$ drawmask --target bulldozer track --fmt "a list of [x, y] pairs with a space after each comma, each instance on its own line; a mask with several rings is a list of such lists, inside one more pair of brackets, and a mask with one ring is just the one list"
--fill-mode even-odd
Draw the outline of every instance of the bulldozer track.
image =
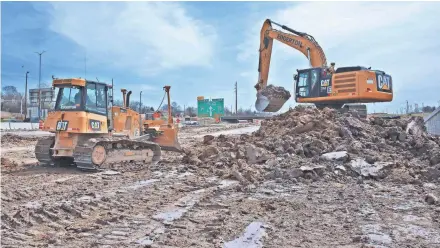
[[[153, 142], [147, 141], [143, 141], [129, 140], [125, 138], [113, 138], [104, 137], [100, 138], [90, 138], [87, 141], [77, 145], [74, 151], [73, 158], [74, 156], [73, 162], [78, 169], [88, 171], [97, 171], [109, 169], [127, 172], [145, 169], [146, 165], [155, 164], [159, 162], [161, 155], [161, 149], [159, 145]], [[51, 155], [51, 149], [55, 141], [55, 137], [50, 137], [45, 139], [39, 140], [35, 148], [35, 155], [41, 166], [47, 166], [60, 167], [71, 164], [71, 162], [64, 160], [54, 159]], [[108, 156], [102, 164], [98, 165], [94, 164], [92, 160], [92, 155], [93, 149], [97, 146], [101, 146], [105, 148], [107, 157]], [[136, 151], [138, 156], [137, 160], [130, 156], [125, 156], [125, 153], [132, 153]], [[140, 160], [139, 156], [144, 156]]]
[[[144, 167], [144, 163], [149, 161], [134, 160], [129, 156], [124, 156], [123, 152], [144, 151], [149, 149], [153, 153], [151, 163], [156, 164], [160, 159], [161, 153], [160, 146], [154, 142], [144, 141], [139, 141], [124, 139], [94, 138], [92, 138], [82, 144], [77, 146], [74, 151], [74, 162], [79, 169], [87, 170], [120, 169], [128, 169], [127, 166], [131, 167], [133, 161], [134, 162], [133, 166], [139, 168], [139, 166]], [[92, 155], [93, 149], [97, 146], [101, 146], [105, 148], [107, 155], [112, 154], [101, 164], [99, 166], [94, 164], [92, 160]], [[110, 156], [119, 157], [118, 161], [110, 162]]]
[[44, 139], [40, 139], [37, 143], [35, 147], [35, 155], [40, 164], [46, 165], [50, 165], [54, 162], [51, 157], [51, 148], [53, 145], [55, 141], [55, 137], [49, 137]]

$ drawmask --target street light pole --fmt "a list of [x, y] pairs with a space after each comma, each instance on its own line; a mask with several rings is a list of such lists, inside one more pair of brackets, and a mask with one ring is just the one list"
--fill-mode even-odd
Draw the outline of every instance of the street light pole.
[[29, 71], [27, 71], [26, 74], [25, 90], [25, 121], [27, 118], [27, 91], [28, 79], [28, 75]]
[[41, 57], [43, 53], [45, 53], [44, 49], [43, 52], [40, 53], [36, 52], [39, 56], [39, 85], [38, 89], [39, 87], [38, 102], [38, 117], [40, 121], [41, 119]]
[[142, 135], [142, 112], [141, 114], [142, 106], [142, 100], [141, 95], [142, 97], [142, 91], [140, 91], [140, 95], [139, 108], [139, 132], [141, 137]]
[[140, 97], [139, 108], [139, 112], [141, 115], [141, 111], [142, 107], [141, 109], [142, 104], [142, 100], [141, 95], [142, 97], [142, 91], [140, 91]]

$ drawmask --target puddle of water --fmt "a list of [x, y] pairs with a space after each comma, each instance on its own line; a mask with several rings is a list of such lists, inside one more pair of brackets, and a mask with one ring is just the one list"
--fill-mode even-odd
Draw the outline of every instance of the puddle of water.
[[41, 207], [42, 205], [37, 201], [30, 201], [32, 202], [27, 202], [24, 206], [30, 209], [36, 209]]
[[424, 207], [424, 205], [420, 203], [414, 202], [404, 202], [406, 203], [397, 204], [399, 205], [394, 205], [392, 208], [395, 210], [407, 210], [416, 208], [420, 207]]
[[[250, 133], [257, 131], [260, 127], [261, 126], [251, 126], [249, 127], [241, 128], [229, 130], [222, 131], [211, 133], [210, 134], [210, 135], [217, 136], [222, 134], [225, 135], [236, 135]], [[197, 137], [203, 137], [205, 134], [201, 135], [197, 135]]]
[[178, 174], [178, 178], [180, 178], [193, 175], [193, 173], [189, 172], [185, 172], [183, 173], [179, 175]]
[[101, 173], [103, 175], [115, 175], [122, 174], [120, 172], [111, 170], [108, 170]]
[[222, 180], [221, 182], [220, 180], [219, 187], [222, 188], [223, 188], [231, 186], [235, 184], [238, 184], [238, 181], [234, 180]]
[[178, 174], [177, 170], [173, 170], [171, 171], [167, 174], [166, 174], [164, 178], [168, 178], [176, 176]]
[[[153, 216], [152, 218], [156, 220], [166, 222], [164, 223], [169, 223], [183, 216], [184, 213], [186, 212], [196, 204], [203, 196], [201, 193], [205, 192], [205, 189], [201, 189], [196, 191], [195, 191], [188, 195], [180, 199], [168, 210], [164, 212], [159, 213]], [[177, 205], [182, 206], [184, 207], [177, 207]]]
[[187, 210], [187, 208], [179, 208], [166, 212], [160, 213], [153, 216], [153, 219], [160, 220], [168, 223], [180, 218]]
[[403, 220], [407, 222], [411, 222], [420, 220], [424, 219], [417, 216], [411, 215], [407, 215], [403, 217]]
[[258, 248], [263, 246], [263, 245], [261, 240], [265, 234], [265, 229], [262, 222], [251, 222], [247, 227], [243, 235], [234, 240], [227, 242], [224, 244], [224, 248]]
[[147, 246], [148, 245], [152, 245], [153, 243], [154, 242], [147, 237], [144, 238], [142, 238], [136, 241], [136, 243]]
[[373, 243], [374, 244], [387, 245], [392, 243], [392, 238], [387, 234], [382, 232], [382, 227], [378, 224], [371, 224], [369, 225], [365, 225], [360, 228], [362, 228], [362, 232], [367, 236], [369, 241], [370, 241], [369, 244]]
[[331, 160], [336, 160], [344, 157], [347, 156], [347, 152], [345, 151], [339, 151], [337, 152], [331, 152], [323, 154], [321, 156], [326, 159]]
[[212, 182], [217, 181], [218, 178], [214, 176], [213, 177], [209, 177], [205, 179], [207, 182]]
[[160, 180], [156, 179], [150, 179], [148, 180], [144, 180], [140, 181], [135, 184], [131, 186], [126, 187], [126, 188], [131, 189], [137, 189], [151, 184]]
[[[407, 236], [408, 234], [411, 235], [417, 236], [429, 239], [434, 237], [434, 233], [430, 232], [426, 229], [417, 225], [410, 224], [405, 226], [400, 226], [396, 228], [398, 230], [402, 232]], [[438, 233], [437, 236], [439, 236]]]
[[78, 197], [77, 201], [82, 202], [89, 202], [93, 200], [94, 199], [90, 196], [83, 196], [79, 198]]

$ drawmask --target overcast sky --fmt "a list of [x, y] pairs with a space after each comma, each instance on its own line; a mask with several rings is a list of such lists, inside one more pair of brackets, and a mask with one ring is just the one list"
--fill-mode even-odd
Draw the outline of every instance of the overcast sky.
[[[405, 106], [407, 99], [410, 104], [438, 105], [440, 101], [440, 82], [436, 74], [440, 72], [440, 3], [436, 2], [295, 2], [81, 2], [1, 2], [1, 52], [2, 86], [13, 85], [24, 91], [25, 69], [30, 71], [29, 85], [31, 89], [38, 85], [38, 55], [33, 52], [47, 50], [42, 59], [42, 81], [50, 84], [51, 76], [62, 77], [85, 77], [110, 82], [113, 77], [117, 93], [123, 87], [133, 91], [133, 100], [139, 100], [139, 90], [143, 91], [143, 102], [153, 106], [158, 105], [163, 95], [162, 86], [171, 85], [171, 97], [181, 105], [196, 106], [196, 97], [225, 98], [226, 108], [234, 104], [234, 82], [238, 81], [239, 107], [254, 109], [255, 93], [254, 86], [257, 80], [259, 33], [264, 20], [268, 18], [297, 30], [313, 35], [323, 48], [329, 62], [335, 62], [337, 66], [359, 65], [382, 70], [393, 76], [394, 92], [394, 102], [369, 104], [369, 111], [395, 111]], [[275, 41], [268, 83], [286, 87], [293, 93], [293, 75], [297, 69], [308, 68], [308, 61], [301, 53]], [[281, 111], [296, 104], [292, 97]]]

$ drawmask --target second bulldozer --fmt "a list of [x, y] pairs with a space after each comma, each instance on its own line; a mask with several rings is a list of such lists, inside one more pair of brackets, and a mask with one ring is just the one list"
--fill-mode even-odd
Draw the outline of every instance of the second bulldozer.
[[53, 137], [41, 140], [36, 144], [35, 155], [39, 162], [43, 164], [67, 165], [74, 164], [80, 169], [91, 170], [96, 170], [108, 168], [116, 168], [126, 162], [134, 162], [146, 165], [159, 162], [162, 150], [180, 151], [180, 145], [177, 141], [177, 132], [163, 134], [167, 135], [175, 135], [176, 137], [169, 137], [174, 143], [167, 142], [161, 150], [161, 141], [149, 133], [144, 132], [141, 122], [140, 114], [129, 107], [131, 91], [121, 90], [123, 94], [123, 106], [113, 106], [113, 85], [77, 78], [69, 79], [53, 79], [53, 88], [59, 88], [54, 111], [51, 111], [43, 125], [42, 130], [54, 133]]

